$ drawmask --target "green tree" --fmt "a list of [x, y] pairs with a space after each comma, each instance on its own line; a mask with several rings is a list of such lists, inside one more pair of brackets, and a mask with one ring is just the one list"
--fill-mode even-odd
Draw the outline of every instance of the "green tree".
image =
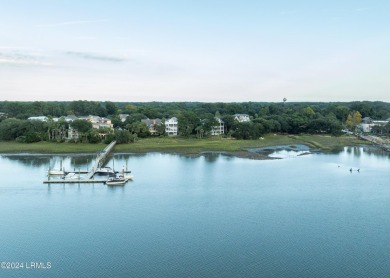
[[163, 117], [160, 125], [156, 125], [155, 128], [157, 132], [157, 135], [163, 136], [166, 135], [165, 128], [165, 118], [164, 119]]
[[101, 142], [101, 138], [99, 132], [95, 129], [89, 129], [87, 132], [86, 137], [87, 135], [87, 139], [89, 143], [97, 143]]
[[127, 123], [126, 128], [131, 134], [135, 134], [138, 136], [136, 137], [145, 138], [151, 135], [148, 127], [147, 126], [144, 122], [133, 122], [135, 123], [128, 124]]
[[195, 128], [200, 125], [200, 120], [198, 116], [194, 112], [185, 110], [187, 111], [183, 111], [177, 116], [178, 122], [178, 126], [179, 134], [187, 137], [193, 134], [196, 134]]
[[105, 108], [108, 114], [111, 115], [115, 115], [117, 113], [117, 109], [118, 109], [115, 103], [108, 101], [106, 101], [105, 104]]
[[87, 132], [92, 128], [92, 124], [91, 122], [84, 120], [80, 120], [78, 119], [71, 122], [70, 126], [79, 132], [80, 138], [82, 142], [84, 140], [82, 139], [87, 139]]

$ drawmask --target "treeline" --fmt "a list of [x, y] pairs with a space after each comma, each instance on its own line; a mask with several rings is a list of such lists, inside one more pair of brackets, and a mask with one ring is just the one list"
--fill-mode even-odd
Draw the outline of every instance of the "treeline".
[[[217, 124], [215, 120], [216, 116], [222, 119], [225, 125], [225, 136], [241, 139], [255, 139], [267, 133], [284, 133], [288, 134], [309, 133], [315, 134], [324, 133], [336, 135], [340, 134], [343, 128], [353, 129], [365, 117], [381, 120], [390, 118], [390, 104], [383, 102], [314, 103], [263, 103], [255, 102], [233, 103], [163, 102], [135, 103], [124, 103], [85, 101], [59, 102], [14, 102], [2, 101], [0, 105], [0, 140], [17, 140], [23, 142], [34, 142], [42, 140], [62, 142], [66, 140], [69, 125], [80, 132], [80, 141], [95, 143], [101, 141], [108, 142], [115, 139], [122, 143], [133, 142], [138, 138], [151, 136], [146, 125], [140, 121], [147, 118], [153, 119], [159, 118], [164, 120], [174, 116], [178, 118], [178, 125], [179, 135], [187, 137], [192, 136], [201, 138], [209, 135], [213, 126]], [[39, 116], [60, 117], [68, 115], [74, 115], [79, 116], [94, 115], [111, 118], [115, 130], [98, 130], [78, 122], [68, 123], [61, 119], [57, 122], [51, 121], [46, 122], [28, 121], [27, 117]], [[251, 122], [238, 122], [234, 120], [234, 114], [249, 114]], [[126, 121], [122, 123], [118, 114], [128, 114]], [[159, 128], [157, 135], [164, 136], [164, 128]]]
[[297, 103], [268, 103], [254, 102], [232, 103], [210, 103], [188, 102], [158, 102], [136, 103], [112, 102], [108, 101], [104, 102], [86, 101], [79, 100], [68, 102], [45, 102], [41, 101], [31, 102], [0, 101], [0, 113], [6, 113], [9, 117], [21, 119], [26, 119], [32, 116], [39, 116], [43, 115], [47, 116], [60, 117], [66, 115], [74, 115], [78, 116], [89, 115], [96, 115], [102, 117], [107, 117], [121, 113], [128, 114], [135, 118], [145, 117], [150, 118], [167, 118], [173, 115], [177, 115], [182, 111], [191, 111], [199, 115], [207, 113], [215, 114], [217, 111], [222, 115], [244, 113], [249, 115], [255, 118], [267, 116], [289, 114], [296, 112], [304, 108], [309, 107], [315, 112], [325, 116], [332, 112], [340, 121], [345, 121], [348, 114], [354, 111], [359, 111], [363, 118], [368, 116], [374, 119], [386, 119], [390, 117], [390, 103], [380, 102], [372, 102], [364, 101], [360, 102], [310, 103], [301, 102]]

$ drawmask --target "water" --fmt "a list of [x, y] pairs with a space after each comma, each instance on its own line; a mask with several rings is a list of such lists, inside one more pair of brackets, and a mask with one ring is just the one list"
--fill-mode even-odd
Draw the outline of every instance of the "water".
[[0, 261], [26, 263], [37, 262], [50, 263], [50, 269], [0, 269], [0, 277], [347, 277], [388, 277], [390, 273], [390, 158], [388, 153], [362, 148], [346, 148], [338, 153], [328, 154], [288, 155], [283, 159], [261, 161], [228, 157], [215, 154], [196, 158], [177, 155], [154, 153], [143, 155], [115, 154], [115, 169], [121, 168], [127, 162], [135, 180], [119, 187], [108, 187], [102, 184], [42, 184], [47, 169], [62, 160], [66, 169], [91, 167], [93, 156], [26, 156], [0, 156], [1, 177], [0, 194], [1, 227], [0, 232]]

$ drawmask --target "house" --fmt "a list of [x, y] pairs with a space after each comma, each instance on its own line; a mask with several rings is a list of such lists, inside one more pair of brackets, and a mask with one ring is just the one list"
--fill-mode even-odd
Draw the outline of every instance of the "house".
[[64, 117], [64, 120], [67, 122], [71, 122], [77, 119], [79, 119], [74, 115], [66, 115], [68, 116]]
[[390, 121], [389, 121], [390, 119], [384, 120], [373, 120], [369, 117], [365, 117], [364, 119], [363, 117], [361, 124], [360, 123], [361, 130], [365, 133], [370, 133], [374, 127], [382, 127], [389, 123]]
[[[113, 129], [113, 125], [110, 119], [109, 119], [102, 117], [90, 115], [88, 116], [81, 116], [77, 117], [73, 115], [69, 116], [66, 116], [64, 121], [71, 122], [78, 119], [79, 120], [83, 120], [88, 121], [92, 123], [92, 128], [97, 129], [104, 128]], [[69, 126], [68, 133], [68, 140], [75, 140], [79, 139], [79, 135], [78, 131]], [[99, 135], [103, 138], [107, 135], [106, 133], [102, 133]]]
[[158, 133], [157, 128], [157, 126], [161, 125], [162, 123], [161, 119], [155, 118], [157, 119], [142, 119], [141, 122], [145, 123], [147, 126], [151, 135], [156, 135]]
[[234, 115], [234, 120], [235, 120], [241, 123], [244, 122], [249, 122], [250, 120], [249, 115], [245, 114], [234, 114], [233, 117]]
[[44, 116], [37, 116], [35, 117], [29, 117], [28, 120], [39, 121], [44, 121], [44, 122], [48, 121], [48, 117]]
[[373, 125], [373, 121], [370, 117], [367, 117], [363, 118], [361, 123], [360, 126], [362, 131], [366, 133], [370, 132]]
[[212, 135], [223, 135], [224, 133], [224, 121], [221, 119], [217, 117], [215, 117], [215, 118], [218, 123], [218, 125], [212, 127], [211, 134]]
[[165, 121], [165, 131], [167, 135], [172, 136], [177, 136], [178, 134], [178, 121], [176, 117], [173, 117]]
[[129, 115], [130, 114], [119, 114], [118, 116], [121, 121], [121, 122], [125, 122], [126, 120]]
[[96, 129], [103, 128], [107, 128], [112, 129], [113, 127], [113, 125], [110, 119], [102, 117], [91, 115], [87, 116], [81, 116], [77, 118], [79, 119], [88, 121], [92, 123], [92, 128]]
[[7, 118], [7, 113], [0, 112], [0, 119], [4, 119]]
[[73, 140], [77, 141], [79, 138], [79, 132], [75, 129], [74, 129], [70, 126], [69, 125], [68, 131], [68, 135], [67, 139], [69, 140]]

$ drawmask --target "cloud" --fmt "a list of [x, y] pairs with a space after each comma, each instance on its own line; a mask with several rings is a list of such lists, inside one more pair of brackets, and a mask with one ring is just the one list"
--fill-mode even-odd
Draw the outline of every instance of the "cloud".
[[106, 62], [123, 62], [128, 60], [126, 58], [120, 57], [109, 56], [92, 53], [80, 52], [69, 51], [64, 54], [79, 58], [90, 60], [94, 60]]
[[27, 54], [15, 53], [0, 53], [0, 65], [5, 65], [26, 66], [52, 66], [52, 64], [43, 61], [40, 57], [32, 55]]
[[50, 27], [67, 26], [76, 25], [87, 24], [102, 23], [110, 21], [107, 19], [98, 19], [96, 20], [82, 20], [68, 21], [53, 23], [43, 24], [39, 24], [35, 26], [39, 27]]

